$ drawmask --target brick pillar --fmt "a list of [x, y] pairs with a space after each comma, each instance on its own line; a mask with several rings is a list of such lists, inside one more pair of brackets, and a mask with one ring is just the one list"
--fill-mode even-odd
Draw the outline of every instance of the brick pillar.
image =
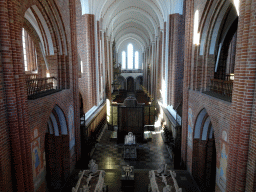
[[[12, 155], [13, 169], [13, 177], [15, 189], [17, 191], [33, 191], [34, 189], [33, 185], [32, 164], [30, 140], [30, 132], [28, 124], [27, 111], [26, 107], [27, 99], [27, 95], [25, 87], [25, 78], [23, 64], [22, 62], [23, 52], [21, 44], [22, 40], [21, 18], [22, 16], [18, 15], [18, 10], [20, 6], [20, 1], [15, 1], [0, 0], [0, 5], [3, 9], [0, 14], [0, 26], [1, 54], [5, 87], [7, 113], [9, 125]], [[4, 189], [8, 191], [12, 189]]]
[[[256, 60], [255, 53], [256, 35], [255, 30], [256, 20], [255, 16], [256, 12], [256, 0], [240, 1], [240, 13], [238, 27], [238, 36], [236, 55], [235, 72], [235, 76], [232, 101], [232, 110], [233, 112], [230, 127], [229, 148], [227, 174], [227, 191], [251, 191], [255, 178], [255, 147], [249, 152], [249, 144], [255, 144], [255, 140], [250, 141], [250, 137], [254, 139], [256, 137], [251, 134], [250, 136], [251, 131], [255, 132], [255, 128], [250, 123], [256, 120], [251, 118], [254, 111], [254, 107], [253, 109], [255, 94], [254, 96], [256, 72]], [[250, 154], [248, 159], [248, 153]]]
[[80, 129], [80, 116], [79, 101], [79, 97], [78, 78], [78, 66], [79, 66], [77, 58], [78, 58], [77, 49], [77, 38], [76, 33], [77, 35], [76, 26], [76, 6], [74, 1], [70, 0], [69, 3], [70, 14], [71, 40], [72, 61], [72, 69], [73, 97], [74, 114], [74, 118], [75, 122], [74, 122], [76, 145], [76, 156], [77, 160], [79, 160], [81, 156], [81, 148]]
[[82, 75], [80, 86], [81, 93], [85, 104], [84, 110], [85, 114], [89, 110], [95, 105], [96, 105], [96, 92], [97, 94], [96, 87], [96, 57], [95, 50], [96, 52], [95, 41], [95, 21], [94, 23], [95, 16], [91, 14], [86, 14], [81, 16], [77, 22], [78, 34], [78, 45], [79, 49], [78, 50], [82, 60], [83, 64], [84, 73]]
[[147, 84], [147, 61], [148, 63], [147, 58], [147, 49], [148, 49], [146, 46], [144, 54], [144, 58], [145, 62], [143, 70], [144, 70], [143, 82], [143, 86], [146, 87], [148, 86], [146, 86]]
[[183, 100], [182, 121], [182, 138], [181, 151], [183, 163], [187, 161], [187, 138], [188, 118], [188, 106], [189, 90], [190, 84], [191, 64], [192, 60], [191, 56], [192, 56], [193, 28], [194, 7], [194, 0], [187, 0], [185, 2], [184, 1], [186, 9], [184, 14], [185, 16], [185, 40], [184, 61], [184, 68], [183, 89]]
[[182, 100], [182, 92], [183, 82], [182, 84], [183, 79], [184, 61], [184, 16], [179, 14], [172, 14], [174, 15], [170, 15], [170, 25], [169, 35], [170, 33], [169, 42], [169, 55], [168, 70], [168, 88], [169, 104], [171, 104], [175, 109]]
[[108, 64], [108, 43], [106, 33], [104, 33], [104, 55], [105, 71], [105, 87], [104, 85], [105, 89], [105, 97], [110, 99], [108, 91], [109, 91], [109, 86], [108, 69], [109, 65]]
[[160, 31], [159, 42], [159, 51], [158, 55], [159, 55], [157, 63], [157, 68], [158, 66], [157, 73], [156, 88], [156, 99], [160, 99], [161, 95], [160, 93], [162, 81], [162, 66], [163, 56], [162, 51], [163, 37], [163, 33], [164, 32]]
[[166, 66], [165, 68], [166, 64], [166, 60], [165, 62], [166, 58], [166, 38], [167, 40], [166, 35], [166, 22], [164, 22], [164, 26], [163, 37], [163, 54], [164, 52], [163, 57], [163, 78], [165, 81], [165, 70]]

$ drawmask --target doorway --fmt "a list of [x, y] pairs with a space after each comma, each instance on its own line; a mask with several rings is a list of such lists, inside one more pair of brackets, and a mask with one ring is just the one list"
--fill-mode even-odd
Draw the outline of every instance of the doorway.
[[46, 169], [46, 175], [47, 187], [50, 191], [57, 190], [57, 191], [61, 189], [65, 183], [69, 176], [70, 168], [70, 158], [69, 141], [69, 137], [65, 118], [64, 114], [61, 109], [57, 106], [55, 106], [50, 116], [47, 124], [48, 130], [45, 136], [45, 147]]
[[197, 183], [199, 187], [202, 192], [214, 192], [215, 190], [216, 176], [216, 150], [214, 132], [212, 124], [210, 118], [205, 109], [203, 109], [198, 116], [197, 119], [195, 126], [194, 136], [193, 143], [193, 154], [192, 173], [193, 177]]
[[130, 92], [134, 92], [134, 79], [132, 77], [128, 77], [127, 82], [127, 91]]

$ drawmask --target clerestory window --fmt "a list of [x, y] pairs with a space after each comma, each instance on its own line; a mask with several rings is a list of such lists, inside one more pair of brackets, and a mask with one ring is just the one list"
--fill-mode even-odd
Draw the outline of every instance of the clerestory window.
[[137, 50], [134, 54], [134, 49], [132, 44], [129, 44], [127, 47], [127, 55], [125, 50], [124, 52], [123, 50], [122, 55], [122, 69], [139, 69], [139, 53]]
[[134, 68], [133, 65], [133, 46], [134, 45], [130, 44], [128, 46], [128, 69], [133, 69]]

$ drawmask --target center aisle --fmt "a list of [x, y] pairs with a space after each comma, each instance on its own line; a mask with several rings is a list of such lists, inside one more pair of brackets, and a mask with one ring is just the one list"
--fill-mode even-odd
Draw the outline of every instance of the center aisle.
[[111, 141], [110, 138], [112, 131], [105, 129], [100, 142], [96, 145], [94, 153], [92, 155], [92, 159], [94, 159], [98, 165], [98, 168], [106, 171], [105, 182], [108, 187], [109, 191], [113, 192], [117, 191], [121, 192], [121, 180], [120, 182], [121, 174], [121, 166], [126, 165], [134, 166], [135, 172], [135, 186], [134, 191], [147, 191], [147, 187], [149, 183], [148, 172], [151, 170], [157, 170], [161, 164], [167, 164], [169, 169], [173, 169], [173, 164], [166, 149], [165, 145], [162, 139], [160, 131], [152, 132], [152, 140], [145, 143], [137, 143], [137, 160], [123, 160], [123, 145], [115, 143], [117, 141]]

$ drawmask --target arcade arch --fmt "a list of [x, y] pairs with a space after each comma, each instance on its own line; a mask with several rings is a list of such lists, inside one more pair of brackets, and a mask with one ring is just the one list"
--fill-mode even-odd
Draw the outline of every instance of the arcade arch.
[[193, 138], [192, 171], [193, 178], [194, 178], [198, 185], [201, 191], [215, 191], [215, 187], [216, 181], [215, 183], [216, 175], [216, 150], [214, 132], [210, 117], [207, 112], [204, 108], [199, 114], [196, 121], [195, 126]]
[[49, 189], [55, 190], [59, 190], [63, 186], [69, 175], [70, 171], [70, 157], [70, 147], [69, 130], [68, 130], [65, 116], [62, 110], [56, 105], [53, 109], [49, 117], [47, 124], [48, 129], [47, 130], [45, 137], [46, 171], [46, 178], [47, 184]]

